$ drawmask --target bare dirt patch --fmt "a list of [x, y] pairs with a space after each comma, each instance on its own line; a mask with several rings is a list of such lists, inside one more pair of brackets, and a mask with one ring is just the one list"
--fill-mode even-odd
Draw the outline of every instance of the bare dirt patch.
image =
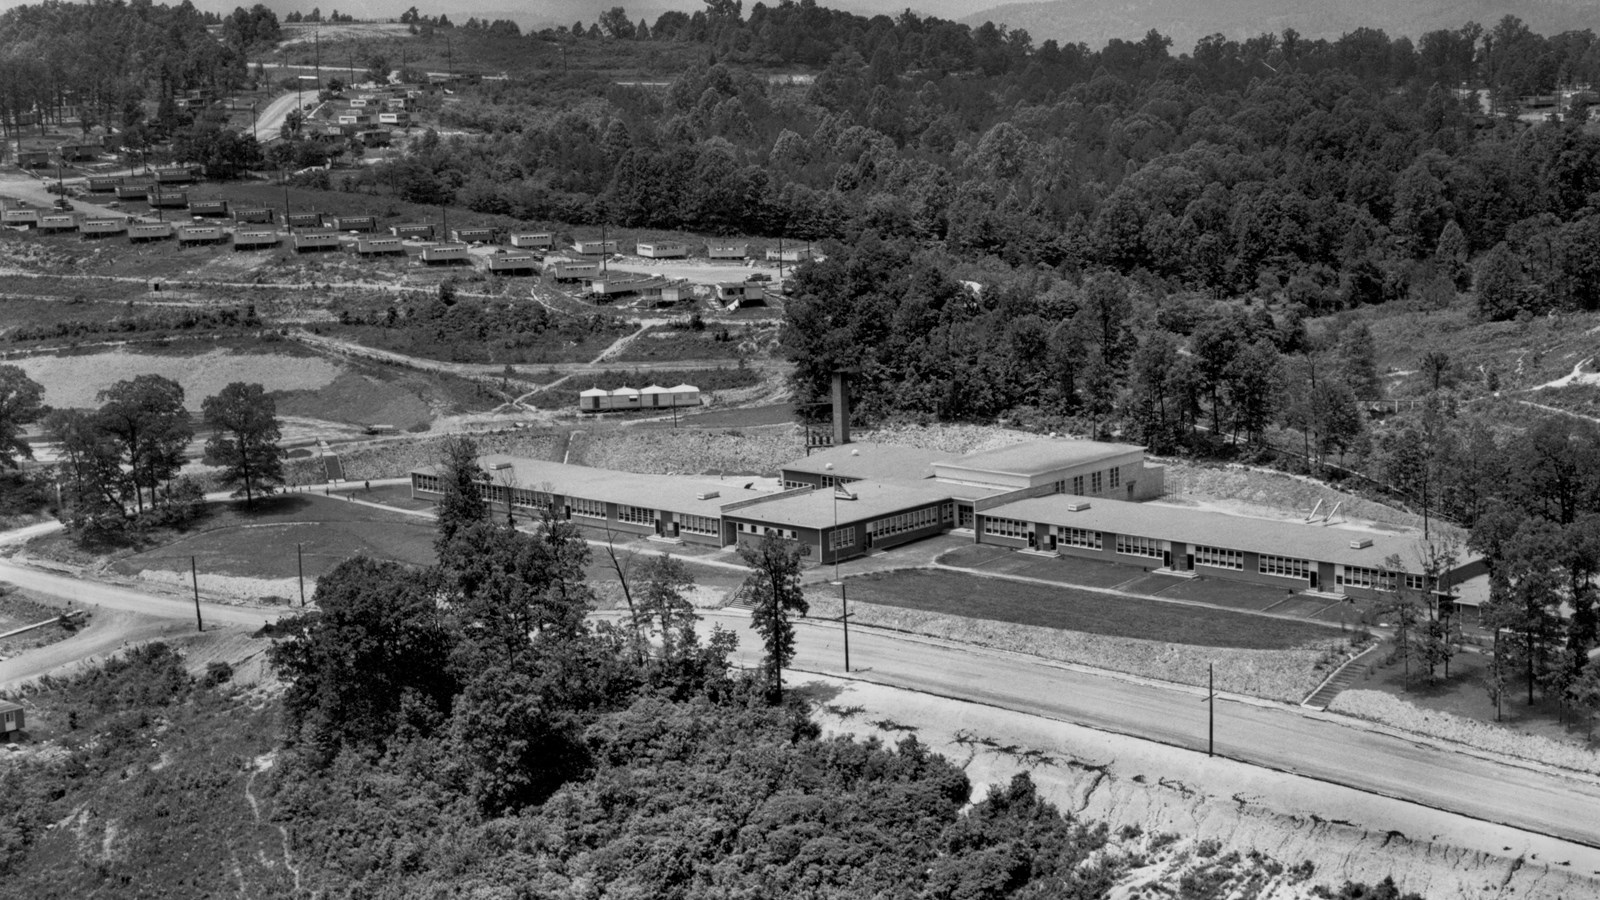
[[359, 424], [388, 424], [403, 430], [427, 425], [433, 416], [430, 406], [415, 393], [399, 385], [358, 373], [346, 371], [339, 374], [327, 383], [312, 389], [287, 391], [277, 396], [279, 414]]
[[785, 463], [805, 454], [803, 438], [796, 426], [781, 426], [719, 431], [609, 428], [585, 434], [582, 443], [575, 441], [572, 461], [596, 467], [648, 474], [736, 474], [773, 475]]
[[185, 390], [186, 405], [197, 410], [204, 398], [218, 393], [229, 383], [237, 381], [260, 383], [269, 391], [315, 390], [332, 384], [344, 368], [339, 364], [323, 358], [218, 350], [195, 356], [163, 356], [117, 350], [89, 355], [34, 357], [15, 361], [29, 376], [45, 386], [44, 402], [59, 408], [85, 408], [99, 406], [96, 395], [116, 382], [144, 374], [156, 374], [176, 380]]

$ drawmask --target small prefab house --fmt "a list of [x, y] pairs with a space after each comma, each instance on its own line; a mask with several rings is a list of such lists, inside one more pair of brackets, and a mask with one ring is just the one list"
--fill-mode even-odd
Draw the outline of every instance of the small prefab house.
[[38, 228], [43, 232], [59, 232], [76, 231], [78, 226], [76, 218], [69, 214], [41, 216]]
[[357, 253], [363, 256], [405, 254], [405, 249], [402, 238], [396, 237], [362, 237], [357, 240]]
[[765, 256], [767, 261], [796, 263], [809, 260], [814, 256], [811, 247], [788, 247], [783, 249], [772, 248], [766, 249]]
[[314, 231], [306, 230], [295, 233], [293, 237], [293, 246], [297, 253], [320, 251], [336, 251], [340, 249], [340, 243], [338, 234], [331, 231]]
[[278, 246], [280, 238], [278, 233], [274, 230], [240, 230], [235, 233], [234, 240], [234, 250], [257, 249], [266, 249]]
[[732, 242], [730, 243], [711, 243], [707, 245], [707, 254], [709, 259], [742, 260], [748, 258], [748, 244], [741, 242]]
[[513, 233], [510, 237], [510, 244], [514, 247], [525, 249], [548, 249], [554, 246], [554, 234], [547, 232], [526, 232], [522, 233]]
[[288, 213], [285, 218], [285, 224], [291, 228], [322, 228], [322, 214], [318, 212], [307, 212], [305, 213]]
[[525, 274], [535, 274], [538, 270], [538, 262], [532, 254], [501, 254], [489, 257], [489, 268], [491, 272], [508, 275]]
[[275, 221], [275, 215], [272, 209], [264, 207], [260, 208], [235, 208], [233, 212], [235, 221], [239, 223], [246, 223], [269, 224]]
[[139, 243], [151, 241], [171, 239], [175, 233], [173, 223], [160, 222], [156, 223], [133, 223], [128, 226], [128, 235], [130, 242]]
[[374, 232], [376, 223], [375, 216], [340, 216], [331, 220], [331, 226], [334, 230], [356, 232]]
[[7, 209], [0, 213], [0, 224], [14, 226], [35, 227], [39, 224], [40, 216], [40, 210], [27, 208], [25, 209]]
[[228, 200], [190, 200], [189, 211], [192, 216], [203, 217], [228, 217]]
[[599, 263], [591, 261], [578, 261], [565, 259], [547, 261], [547, 270], [557, 281], [577, 281], [596, 277], [599, 273]]
[[164, 191], [149, 193], [148, 201], [150, 208], [175, 209], [186, 209], [189, 204], [187, 193], [182, 191]]
[[120, 177], [108, 177], [90, 177], [87, 183], [87, 187], [90, 192], [101, 193], [108, 193], [113, 191], [124, 180]]
[[124, 233], [127, 229], [127, 220], [123, 218], [101, 218], [99, 219], [86, 219], [80, 225], [79, 230], [81, 235], [86, 238], [101, 237]]
[[176, 167], [172, 168], [159, 169], [154, 172], [155, 182], [162, 184], [177, 184], [190, 183], [195, 180], [193, 171], [186, 167]]
[[25, 150], [18, 153], [18, 165], [22, 168], [38, 168], [48, 166], [50, 162], [50, 156], [48, 151], [40, 150]]
[[16, 703], [8, 701], [0, 701], [0, 735], [9, 740], [25, 730], [25, 708]]
[[149, 184], [120, 184], [113, 189], [118, 200], [144, 200], [149, 196], [150, 188]]
[[618, 248], [618, 242], [614, 240], [580, 240], [574, 242], [573, 251], [580, 255], [605, 255], [617, 253]]
[[390, 230], [393, 235], [398, 237], [431, 240], [434, 235], [435, 226], [430, 223], [411, 223], [391, 226]]
[[439, 245], [424, 249], [421, 255], [422, 262], [426, 265], [457, 265], [470, 263], [470, 256], [468, 248], [462, 245]]
[[184, 225], [177, 228], [177, 239], [180, 244], [215, 244], [222, 243], [226, 238], [226, 234], [220, 225]]
[[607, 402], [610, 396], [610, 392], [599, 388], [590, 388], [579, 393], [579, 405], [581, 411], [599, 411], [610, 408]]
[[494, 229], [485, 227], [467, 227], [455, 229], [453, 233], [453, 239], [458, 242], [467, 243], [477, 242], [482, 243], [489, 243], [494, 241]]
[[701, 394], [697, 387], [685, 384], [681, 384], [669, 389], [673, 397], [671, 405], [675, 407], [697, 406], [701, 405]]
[[683, 243], [672, 241], [657, 241], [653, 242], [641, 242], [636, 245], [637, 254], [642, 257], [658, 259], [669, 258], [683, 258], [688, 256], [688, 247]]

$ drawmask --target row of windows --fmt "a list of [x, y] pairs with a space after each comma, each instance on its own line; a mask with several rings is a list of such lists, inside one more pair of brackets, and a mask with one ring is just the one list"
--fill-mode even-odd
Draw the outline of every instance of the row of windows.
[[528, 508], [539, 509], [547, 509], [551, 505], [552, 499], [548, 493], [535, 491], [512, 490], [512, 505]]
[[568, 498], [568, 505], [573, 515], [605, 519], [607, 515], [606, 506], [603, 502], [578, 498]]
[[1029, 523], [1018, 520], [985, 516], [984, 525], [985, 534], [1002, 537], [1017, 538], [1026, 538], [1032, 531], [1033, 526]]
[[1368, 568], [1352, 566], [1340, 566], [1336, 573], [1336, 584], [1340, 586], [1348, 586], [1375, 589], [1388, 590], [1393, 589], [1394, 581], [1392, 573]]
[[687, 514], [677, 514], [676, 517], [680, 530], [698, 534], [711, 535], [715, 536], [720, 534], [720, 522], [717, 518], [699, 516]]
[[774, 528], [753, 523], [738, 523], [737, 528], [738, 532], [756, 535], [770, 535], [793, 540], [798, 538], [797, 531], [790, 529]]
[[[1104, 472], [1096, 471], [1087, 476], [1089, 491], [1085, 491], [1086, 477], [1082, 475], [1074, 476], [1070, 479], [1070, 493], [1077, 495], [1098, 494], [1103, 490], [1104, 479], [1108, 479], [1110, 488], [1115, 489], [1121, 485], [1121, 473], [1120, 468], [1112, 468]], [[1053, 490], [1057, 493], [1068, 493], [1069, 480], [1063, 479], [1052, 483]]]
[[1315, 570], [1313, 564], [1307, 560], [1266, 555], [1260, 555], [1258, 559], [1258, 571], [1262, 574], [1309, 580], [1311, 573]]
[[1119, 534], [1116, 539], [1116, 550], [1117, 554], [1148, 557], [1159, 559], [1164, 558], [1164, 551], [1163, 542], [1155, 539]]
[[1199, 565], [1243, 571], [1243, 555], [1241, 551], [1197, 545], [1193, 548], [1195, 563]]
[[886, 537], [938, 525], [940, 518], [940, 507], [928, 507], [870, 522], [867, 527], [868, 533], [878, 537]]
[[1091, 530], [1058, 526], [1056, 530], [1059, 544], [1096, 550], [1103, 550], [1102, 536], [1100, 532]]
[[419, 490], [434, 492], [442, 492], [440, 480], [437, 476], [427, 475], [413, 475], [413, 483], [415, 488]]
[[830, 532], [830, 549], [836, 550], [855, 546], [856, 530], [851, 528], [836, 529]]
[[650, 509], [618, 504], [617, 521], [635, 524], [653, 524], [655, 517], [655, 511]]

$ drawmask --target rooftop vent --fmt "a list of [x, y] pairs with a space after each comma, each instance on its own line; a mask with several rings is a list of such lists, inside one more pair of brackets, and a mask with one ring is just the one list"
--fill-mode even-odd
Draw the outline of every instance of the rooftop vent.
[[707, 491], [703, 491], [696, 494], [696, 500], [706, 500], [716, 498], [720, 496], [720, 491], [714, 490]]
[[1350, 549], [1357, 550], [1365, 549], [1370, 547], [1374, 544], [1371, 538], [1358, 538], [1350, 541], [1349, 544]]
[[1066, 509], [1070, 512], [1079, 512], [1087, 510], [1091, 508], [1091, 503], [1087, 501], [1080, 501], [1067, 504]]

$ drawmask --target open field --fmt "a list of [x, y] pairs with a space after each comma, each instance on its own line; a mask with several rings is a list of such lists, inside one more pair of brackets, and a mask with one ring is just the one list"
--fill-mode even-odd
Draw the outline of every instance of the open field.
[[1073, 589], [993, 579], [953, 572], [899, 571], [846, 579], [851, 597], [864, 602], [1032, 626], [1170, 643], [1229, 649], [1288, 649], [1337, 637], [1339, 631], [1298, 621]]
[[729, 329], [727, 339], [719, 339], [719, 329], [712, 326], [697, 332], [682, 328], [654, 327], [647, 329], [608, 361], [620, 363], [646, 361], [718, 359], [734, 359], [743, 355], [751, 355], [771, 349], [776, 339], [778, 329], [741, 327]]
[[38, 356], [14, 361], [32, 378], [45, 386], [44, 401], [54, 407], [97, 407], [96, 394], [118, 381], [144, 374], [158, 374], [178, 381], [184, 388], [186, 405], [197, 410], [204, 398], [215, 394], [232, 381], [261, 383], [270, 391], [316, 390], [332, 384], [344, 367], [335, 361], [296, 353], [245, 353], [221, 349], [192, 356], [157, 355], [115, 350], [88, 355]]
[[[1298, 703], [1353, 651], [1348, 643], [1336, 636], [1287, 649], [1229, 649], [1220, 652], [1217, 648], [1034, 625], [977, 617], [991, 608], [952, 614], [905, 606], [879, 604], [857, 590], [864, 579], [848, 579], [852, 623], [1032, 655], [1164, 681], [1205, 686], [1209, 667], [1213, 665], [1217, 690]], [[836, 587], [818, 586], [806, 589], [812, 618], [837, 620], [842, 610]], [[906, 572], [911, 577], [923, 577], [932, 573]]]

